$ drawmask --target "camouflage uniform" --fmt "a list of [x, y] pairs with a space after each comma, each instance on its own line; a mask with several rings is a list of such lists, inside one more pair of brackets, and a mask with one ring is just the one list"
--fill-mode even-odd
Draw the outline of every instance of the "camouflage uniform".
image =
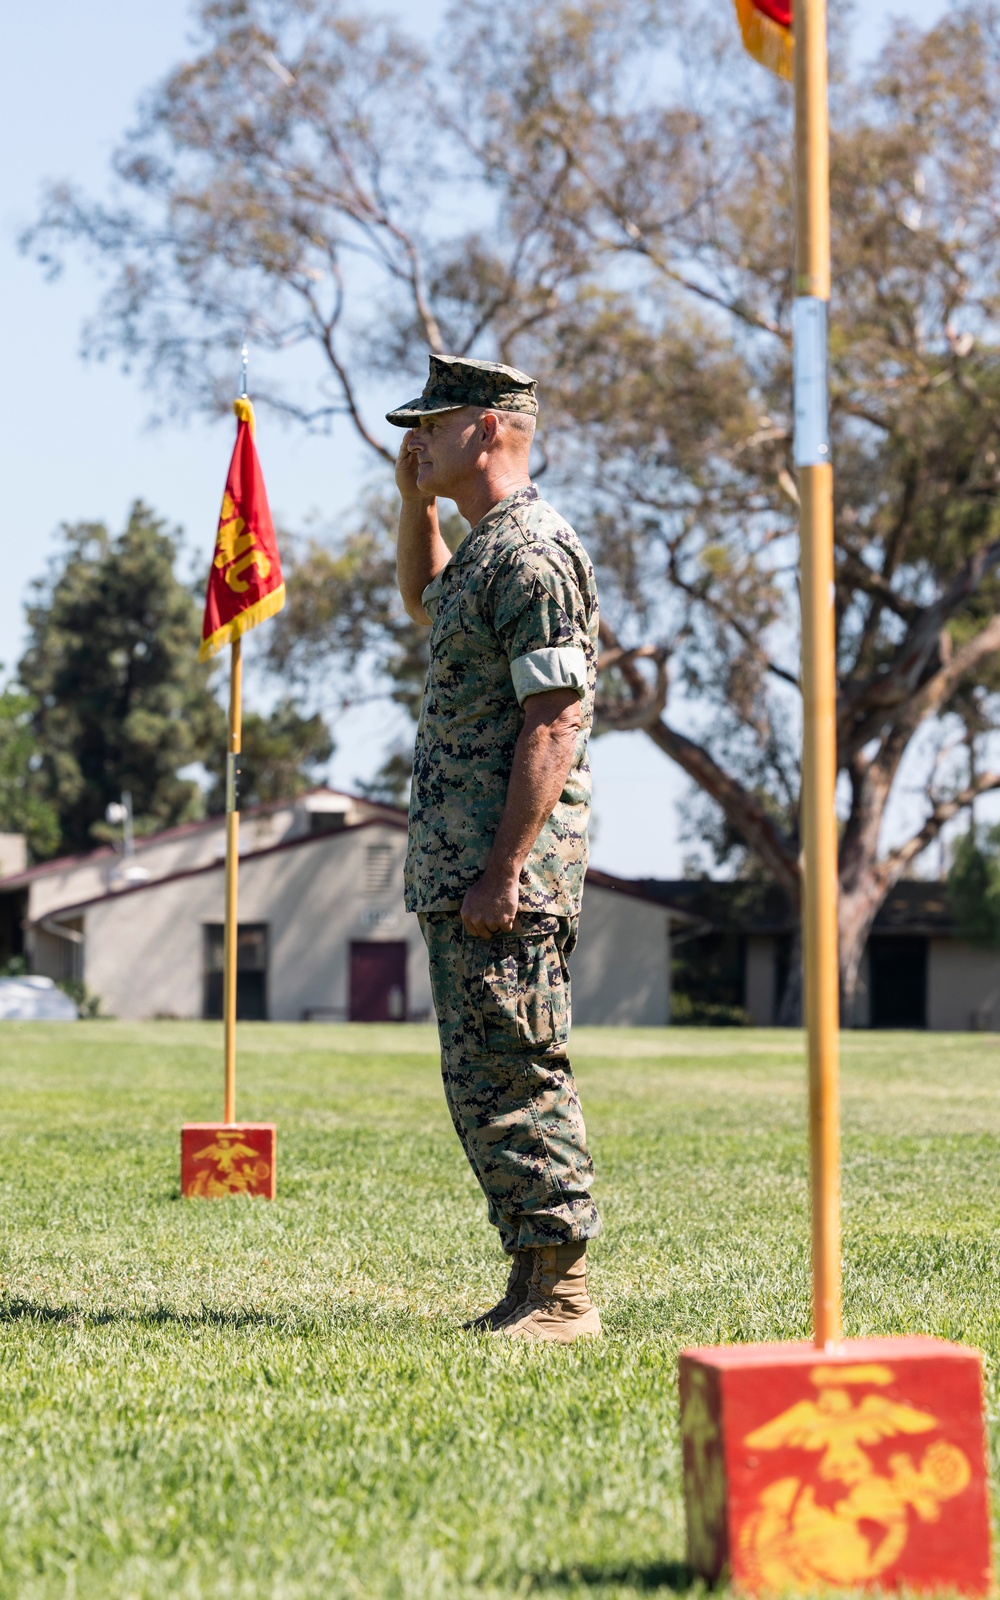
[[445, 1095], [456, 1131], [489, 1204], [489, 1218], [508, 1253], [597, 1236], [601, 1222], [589, 1191], [593, 1175], [580, 1104], [567, 1052], [570, 1010], [567, 959], [575, 943], [576, 918], [548, 916], [519, 917], [514, 932], [481, 939], [467, 933], [457, 912], [421, 913], [420, 922], [427, 943], [441, 1047]]
[[[598, 616], [594, 569], [573, 531], [531, 484], [502, 500], [473, 528], [443, 572], [424, 590], [423, 603], [432, 620], [430, 665], [417, 733], [405, 878], [407, 909], [418, 912], [429, 955], [446, 1096], [455, 1127], [507, 1252], [593, 1238], [602, 1226], [589, 1191], [593, 1170], [567, 1048], [570, 1019], [568, 958], [574, 946], [587, 857], [590, 777], [585, 753], [593, 716]], [[464, 892], [482, 875], [502, 813], [526, 698], [557, 687], [573, 687], [582, 698], [582, 725], [566, 785], [521, 871], [518, 916], [513, 932], [482, 940], [466, 933], [459, 914]], [[424, 414], [470, 404], [535, 414], [534, 381], [513, 369], [432, 356], [430, 379], [422, 397], [388, 416], [407, 427]]]

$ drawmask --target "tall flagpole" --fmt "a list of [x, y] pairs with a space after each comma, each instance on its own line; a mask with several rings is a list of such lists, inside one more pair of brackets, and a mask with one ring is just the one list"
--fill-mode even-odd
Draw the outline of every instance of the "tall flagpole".
[[236, 1046], [235, 1041], [238, 931], [239, 755], [241, 748], [242, 676], [241, 639], [237, 637], [231, 645], [231, 658], [226, 775], [226, 848], [223, 1004], [224, 1026], [224, 1123], [235, 1123], [236, 1065]]
[[272, 1123], [236, 1123], [236, 1055], [240, 769], [242, 736], [242, 634], [278, 612], [285, 603], [285, 589], [277, 543], [254, 439], [254, 414], [247, 390], [247, 346], [243, 343], [241, 392], [233, 402], [237, 430], [219, 515], [213, 557], [208, 576], [199, 660], [205, 663], [228, 644], [231, 651], [225, 782], [226, 810], [225, 907], [222, 979], [224, 1038], [224, 1106], [222, 1123], [185, 1123], [181, 1131], [181, 1191], [184, 1196], [210, 1198], [235, 1193], [276, 1197], [276, 1126]]
[[[223, 1000], [224, 1036], [224, 1123], [236, 1123], [236, 1044], [235, 1039], [237, 984], [239, 834], [239, 781], [242, 711], [242, 658], [241, 639], [238, 635], [231, 644], [230, 681], [226, 775], [226, 853]], [[241, 372], [240, 399], [248, 401], [248, 343], [244, 337], [241, 350]]]
[[[794, 317], [795, 460], [800, 498], [803, 757], [802, 836], [805, 854], [804, 930], [812, 1184], [813, 1346], [785, 1343], [690, 1348], [679, 1355], [679, 1381], [688, 1559], [694, 1571], [713, 1582], [723, 1577], [741, 1591], [778, 1593], [801, 1589], [803, 1573], [811, 1575], [810, 1593], [863, 1583], [983, 1597], [993, 1592], [983, 1385], [980, 1352], [944, 1340], [914, 1337], [843, 1340], [841, 1324], [838, 1063], [838, 1003], [834, 572], [832, 485], [827, 397], [827, 312], [830, 284], [825, 0], [736, 0], [750, 51], [778, 71], [789, 57], [779, 30], [794, 26], [797, 242]], [[831, 1455], [795, 1464], [799, 1478], [777, 1482], [773, 1448], [792, 1437], [788, 1419], [831, 1403], [848, 1421], [891, 1404], [883, 1385], [892, 1381], [892, 1397], [947, 1434], [947, 1443], [929, 1445], [918, 1470], [933, 1486], [934, 1516], [950, 1501], [931, 1542], [921, 1537], [915, 1519], [901, 1523], [893, 1546], [846, 1539], [836, 1517], [799, 1527], [807, 1497], [828, 1498]], [[774, 1497], [787, 1481], [799, 1492], [796, 1506]], [[888, 1483], [866, 1456], [868, 1483]]]
[[841, 1339], [839, 1084], [839, 1027], [837, 830], [834, 803], [836, 775], [836, 705], [833, 534], [833, 489], [827, 406], [827, 312], [830, 290], [830, 231], [826, 0], [794, 0], [794, 65], [796, 149], [796, 299], [794, 311], [795, 453], [801, 506], [800, 525], [803, 729], [802, 832], [805, 857], [804, 907], [805, 1004], [808, 1039], [811, 1170], [814, 1344], [824, 1349]]

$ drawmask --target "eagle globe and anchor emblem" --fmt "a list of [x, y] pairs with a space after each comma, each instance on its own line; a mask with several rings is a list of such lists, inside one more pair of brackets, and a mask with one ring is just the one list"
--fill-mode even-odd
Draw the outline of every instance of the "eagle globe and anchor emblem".
[[211, 1198], [256, 1192], [271, 1173], [271, 1164], [262, 1157], [260, 1150], [246, 1140], [241, 1128], [218, 1128], [206, 1146], [191, 1152], [191, 1162], [210, 1163], [197, 1172], [187, 1192], [192, 1196]]
[[[816, 1399], [803, 1399], [744, 1436], [743, 1445], [758, 1452], [800, 1450], [820, 1455], [816, 1470], [780, 1476], [761, 1488], [737, 1535], [743, 1578], [753, 1587], [777, 1589], [812, 1583], [841, 1586], [870, 1582], [886, 1572], [905, 1550], [914, 1518], [926, 1524], [938, 1521], [943, 1506], [967, 1488], [973, 1476], [969, 1457], [955, 1445], [939, 1438], [917, 1451], [917, 1439], [941, 1426], [938, 1417], [879, 1392], [895, 1382], [889, 1366], [866, 1364], [853, 1367], [816, 1366], [809, 1375], [818, 1392]], [[683, 1421], [683, 1432], [693, 1451], [707, 1523], [715, 1520], [724, 1494], [721, 1459], [714, 1448], [720, 1430], [708, 1410], [702, 1383], [695, 1382]], [[886, 1471], [867, 1452], [894, 1438], [910, 1446], [891, 1453]], [[850, 1389], [863, 1384], [869, 1391], [856, 1401]], [[704, 1539], [709, 1527], [693, 1530]]]
[[802, 1400], [746, 1436], [744, 1443], [756, 1451], [799, 1449], [820, 1454], [817, 1478], [844, 1491], [829, 1503], [821, 1503], [815, 1485], [802, 1476], [791, 1475], [777, 1479], [760, 1491], [757, 1508], [740, 1529], [740, 1543], [748, 1569], [766, 1586], [815, 1581], [843, 1585], [876, 1579], [896, 1561], [906, 1546], [913, 1516], [926, 1523], [938, 1521], [943, 1505], [966, 1489], [972, 1477], [971, 1464], [961, 1448], [941, 1439], [931, 1442], [920, 1452], [903, 1448], [889, 1456], [888, 1471], [880, 1471], [867, 1450], [892, 1439], [912, 1441], [940, 1426], [938, 1417], [874, 1391], [855, 1401], [849, 1386], [861, 1384], [876, 1390], [892, 1385], [895, 1376], [888, 1366], [873, 1364], [854, 1367], [816, 1367], [809, 1376], [819, 1392], [815, 1400]]

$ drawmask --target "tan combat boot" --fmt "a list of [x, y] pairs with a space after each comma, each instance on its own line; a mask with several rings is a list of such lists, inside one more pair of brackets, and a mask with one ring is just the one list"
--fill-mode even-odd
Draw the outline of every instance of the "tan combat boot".
[[583, 1336], [600, 1336], [602, 1331], [599, 1313], [589, 1297], [586, 1281], [586, 1242], [578, 1242], [534, 1250], [534, 1268], [526, 1299], [522, 1307], [514, 1312], [497, 1332], [502, 1336], [568, 1344]]
[[494, 1332], [525, 1303], [532, 1274], [534, 1251], [514, 1251], [507, 1286], [503, 1298], [493, 1307], [478, 1317], [462, 1325], [464, 1329]]

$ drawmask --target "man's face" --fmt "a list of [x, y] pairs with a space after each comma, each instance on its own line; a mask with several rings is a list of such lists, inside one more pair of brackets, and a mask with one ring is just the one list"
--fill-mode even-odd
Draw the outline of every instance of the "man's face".
[[476, 470], [483, 443], [481, 436], [481, 413], [474, 407], [462, 408], [426, 417], [406, 435], [405, 446], [416, 464], [416, 483], [422, 494], [450, 497]]

